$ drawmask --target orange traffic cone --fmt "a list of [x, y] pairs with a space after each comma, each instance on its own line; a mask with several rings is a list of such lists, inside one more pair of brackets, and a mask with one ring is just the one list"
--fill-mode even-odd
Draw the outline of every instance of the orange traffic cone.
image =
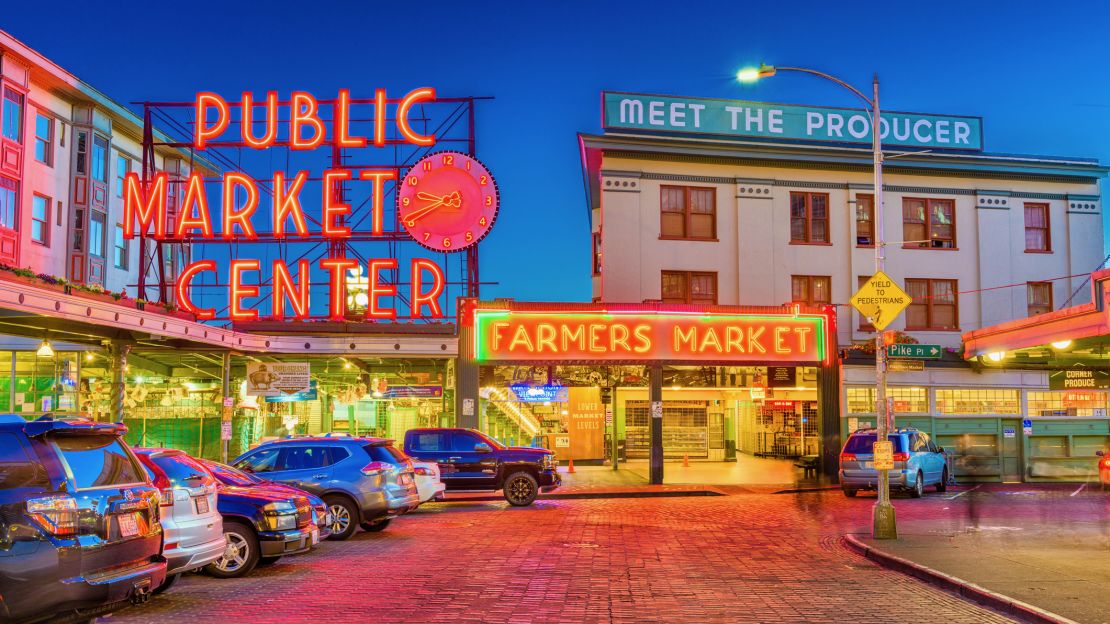
[[568, 460], [568, 467], [567, 472], [570, 473], [575, 473], [575, 470], [572, 457]]
[[684, 454], [683, 466], [685, 467], [689, 467], [689, 459], [688, 454]]

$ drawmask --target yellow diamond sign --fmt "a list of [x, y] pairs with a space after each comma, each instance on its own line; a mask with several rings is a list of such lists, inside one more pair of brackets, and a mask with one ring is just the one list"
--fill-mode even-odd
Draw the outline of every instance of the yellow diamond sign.
[[913, 299], [892, 279], [880, 270], [874, 274], [851, 298], [851, 305], [870, 321], [877, 330], [883, 330], [900, 314], [909, 306]]

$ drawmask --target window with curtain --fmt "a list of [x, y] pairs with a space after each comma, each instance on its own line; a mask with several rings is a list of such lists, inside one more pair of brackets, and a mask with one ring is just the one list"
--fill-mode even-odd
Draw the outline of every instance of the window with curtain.
[[875, 219], [874, 196], [861, 194], [856, 196], [856, 230], [857, 246], [862, 247], [870, 247], [874, 245], [875, 241], [875, 232], [874, 227]]
[[954, 200], [940, 199], [903, 198], [903, 246], [910, 248], [932, 248], [949, 249], [956, 248], [956, 238], [955, 207]]
[[662, 186], [660, 190], [661, 222], [661, 237], [704, 240], [716, 238], [716, 192], [715, 188], [678, 186]]
[[1032, 316], [1053, 311], [1053, 303], [1052, 282], [1031, 282], [1027, 284], [1028, 302], [1028, 316]]
[[693, 304], [713, 305], [717, 303], [717, 274], [712, 272], [666, 271], [662, 271], [662, 279], [661, 298], [664, 303]]
[[792, 280], [792, 302], [810, 305], [823, 305], [831, 303], [831, 278], [827, 276], [815, 276], [793, 275]]
[[1031, 252], [1051, 252], [1050, 236], [1049, 209], [1048, 204], [1038, 203], [1026, 203], [1024, 207], [1025, 231], [1025, 250]]
[[829, 242], [829, 195], [825, 193], [792, 192], [790, 196], [791, 216], [791, 243], [814, 243], [823, 244]]
[[957, 281], [940, 279], [906, 279], [905, 283], [907, 292], [913, 301], [906, 310], [906, 330], [955, 330], [959, 328], [958, 315]]

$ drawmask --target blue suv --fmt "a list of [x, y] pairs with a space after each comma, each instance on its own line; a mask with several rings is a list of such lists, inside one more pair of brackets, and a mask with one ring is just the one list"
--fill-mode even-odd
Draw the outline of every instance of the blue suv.
[[[912, 428], [902, 428], [888, 433], [888, 438], [893, 444], [894, 468], [889, 471], [890, 488], [907, 490], [913, 498], [922, 497], [925, 486], [935, 486], [938, 492], [945, 492], [949, 479], [947, 457], [943, 448], [936, 446], [927, 434]], [[844, 495], [854, 497], [859, 490], [876, 490], [878, 482], [878, 472], [874, 467], [873, 447], [877, 437], [876, 429], [861, 429], [851, 434], [839, 457], [839, 478]]]
[[344, 540], [352, 536], [360, 525], [366, 531], [376, 532], [386, 529], [392, 518], [418, 508], [420, 502], [412, 462], [404, 453], [393, 447], [391, 440], [366, 437], [340, 437], [320, 436], [292, 438], [265, 443], [236, 458], [232, 463], [234, 467], [270, 480], [288, 484], [315, 494], [324, 500], [332, 517], [331, 534], [327, 539]]

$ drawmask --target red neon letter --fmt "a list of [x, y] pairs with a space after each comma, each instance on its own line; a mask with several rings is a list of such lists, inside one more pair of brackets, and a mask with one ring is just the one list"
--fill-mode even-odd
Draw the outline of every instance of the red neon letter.
[[[322, 233], [325, 237], [334, 238], [345, 238], [350, 236], [350, 229], [342, 224], [342, 217], [350, 213], [351, 209], [350, 205], [338, 201], [335, 196], [341, 194], [341, 185], [343, 180], [348, 180], [352, 177], [350, 170], [326, 170], [323, 175]], [[335, 222], [339, 217], [339, 224]]]
[[256, 285], [247, 285], [242, 283], [242, 272], [247, 271], [260, 271], [260, 262], [256, 259], [250, 260], [232, 260], [230, 264], [230, 290], [229, 315], [232, 320], [253, 320], [258, 318], [258, 311], [254, 309], [243, 310], [242, 305], [242, 299], [246, 297], [258, 297], [260, 288]]
[[147, 197], [143, 197], [139, 176], [135, 173], [127, 173], [125, 178], [126, 188], [124, 210], [124, 237], [128, 239], [135, 238], [135, 220], [138, 220], [140, 235], [146, 235], [153, 221], [154, 227], [154, 239], [161, 239], [165, 238], [167, 192], [167, 174], [163, 172], [155, 175], [153, 182], [149, 185]]
[[342, 319], [346, 313], [345, 297], [346, 289], [346, 270], [351, 269], [358, 269], [359, 265], [356, 261], [346, 258], [322, 259], [319, 266], [330, 273], [330, 291], [329, 316], [334, 319]]
[[373, 144], [377, 147], [384, 146], [386, 141], [386, 92], [383, 88], [375, 91], [375, 110]]
[[[290, 145], [292, 149], [305, 150], [316, 148], [325, 138], [325, 130], [322, 122], [317, 115], [318, 104], [315, 98], [310, 94], [302, 92], [293, 92], [292, 97], [291, 108]], [[313, 137], [307, 140], [301, 138], [301, 127], [307, 124], [313, 128]]]
[[362, 170], [359, 174], [359, 178], [365, 180], [373, 180], [374, 187], [372, 193], [372, 222], [371, 233], [375, 235], [379, 235], [383, 233], [384, 225], [384, 184], [386, 180], [396, 180], [396, 172], [393, 170]]
[[391, 307], [378, 307], [378, 298], [382, 296], [396, 296], [397, 292], [396, 284], [383, 283], [379, 282], [378, 273], [384, 270], [394, 270], [398, 268], [398, 261], [394, 258], [387, 259], [376, 259], [368, 261], [368, 304], [365, 318], [380, 319], [396, 319], [397, 315], [396, 310]]
[[341, 89], [333, 112], [334, 120], [334, 127], [333, 134], [335, 144], [340, 147], [351, 147], [355, 148], [364, 147], [367, 142], [364, 137], [356, 136], [349, 136], [350, 104], [349, 90]]
[[278, 129], [277, 125], [278, 117], [278, 95], [276, 91], [268, 91], [266, 97], [265, 134], [260, 138], [255, 138], [253, 134], [253, 95], [249, 92], [243, 92], [241, 106], [241, 137], [246, 144], [255, 149], [264, 149], [272, 146], [276, 139]]
[[435, 144], [435, 135], [418, 135], [411, 129], [408, 118], [410, 108], [417, 102], [427, 100], [435, 101], [435, 89], [426, 87], [412, 91], [404, 97], [398, 105], [397, 114], [397, 126], [402, 136], [410, 143], [420, 146], [430, 146]]
[[298, 261], [298, 280], [301, 286], [297, 288], [290, 274], [287, 266], [283, 260], [274, 260], [273, 265], [272, 277], [273, 287], [273, 317], [282, 321], [285, 317], [285, 300], [287, 295], [292, 306], [295, 318], [306, 318], [309, 314], [309, 293], [310, 289], [309, 272], [309, 261], [303, 259]]
[[308, 236], [309, 234], [299, 197], [299, 193], [308, 177], [308, 171], [299, 171], [287, 190], [285, 185], [283, 172], [275, 172], [273, 180], [274, 191], [273, 210], [273, 228], [275, 237], [282, 237], [286, 235], [285, 227], [287, 218], [292, 216], [295, 229], [299, 236]]
[[[259, 195], [257, 187], [253, 179], [243, 174], [235, 172], [229, 172], [224, 175], [222, 205], [223, 203], [223, 223], [222, 236], [226, 239], [233, 239], [235, 235], [233, 226], [237, 223], [240, 227], [245, 238], [256, 239], [257, 235], [250, 220], [258, 204]], [[241, 209], [235, 210], [235, 204], [236, 186], [246, 189], [247, 199]]]
[[[426, 304], [430, 310], [430, 316], [434, 318], [441, 318], [443, 314], [438, 300], [445, 288], [445, 276], [440, 266], [431, 260], [420, 258], [413, 258], [411, 262], [411, 291], [410, 295], [411, 307], [411, 315], [415, 318], [422, 318], [421, 310]], [[429, 270], [433, 276], [431, 289], [427, 293], [422, 292], [423, 282], [422, 270]]]
[[[195, 148], [204, 150], [208, 139], [214, 139], [224, 132], [229, 124], [230, 116], [227, 103], [218, 95], [208, 92], [197, 93], [195, 108]], [[215, 107], [217, 114], [217, 118], [215, 124], [211, 126], [206, 125], [208, 107]]]
[[[213, 238], [214, 236], [210, 219], [207, 200], [202, 177], [196, 173], [192, 173], [189, 177], [188, 186], [184, 197], [181, 214], [177, 226], [176, 237], [184, 238], [187, 231], [199, 229], [203, 238]], [[194, 205], [198, 214], [194, 217]]]
[[190, 264], [184, 268], [179, 276], [175, 285], [176, 303], [178, 307], [193, 314], [200, 320], [213, 319], [216, 311], [212, 308], [196, 308], [189, 296], [189, 290], [192, 280], [196, 274], [205, 271], [216, 272], [217, 266], [215, 260], [202, 260]]

